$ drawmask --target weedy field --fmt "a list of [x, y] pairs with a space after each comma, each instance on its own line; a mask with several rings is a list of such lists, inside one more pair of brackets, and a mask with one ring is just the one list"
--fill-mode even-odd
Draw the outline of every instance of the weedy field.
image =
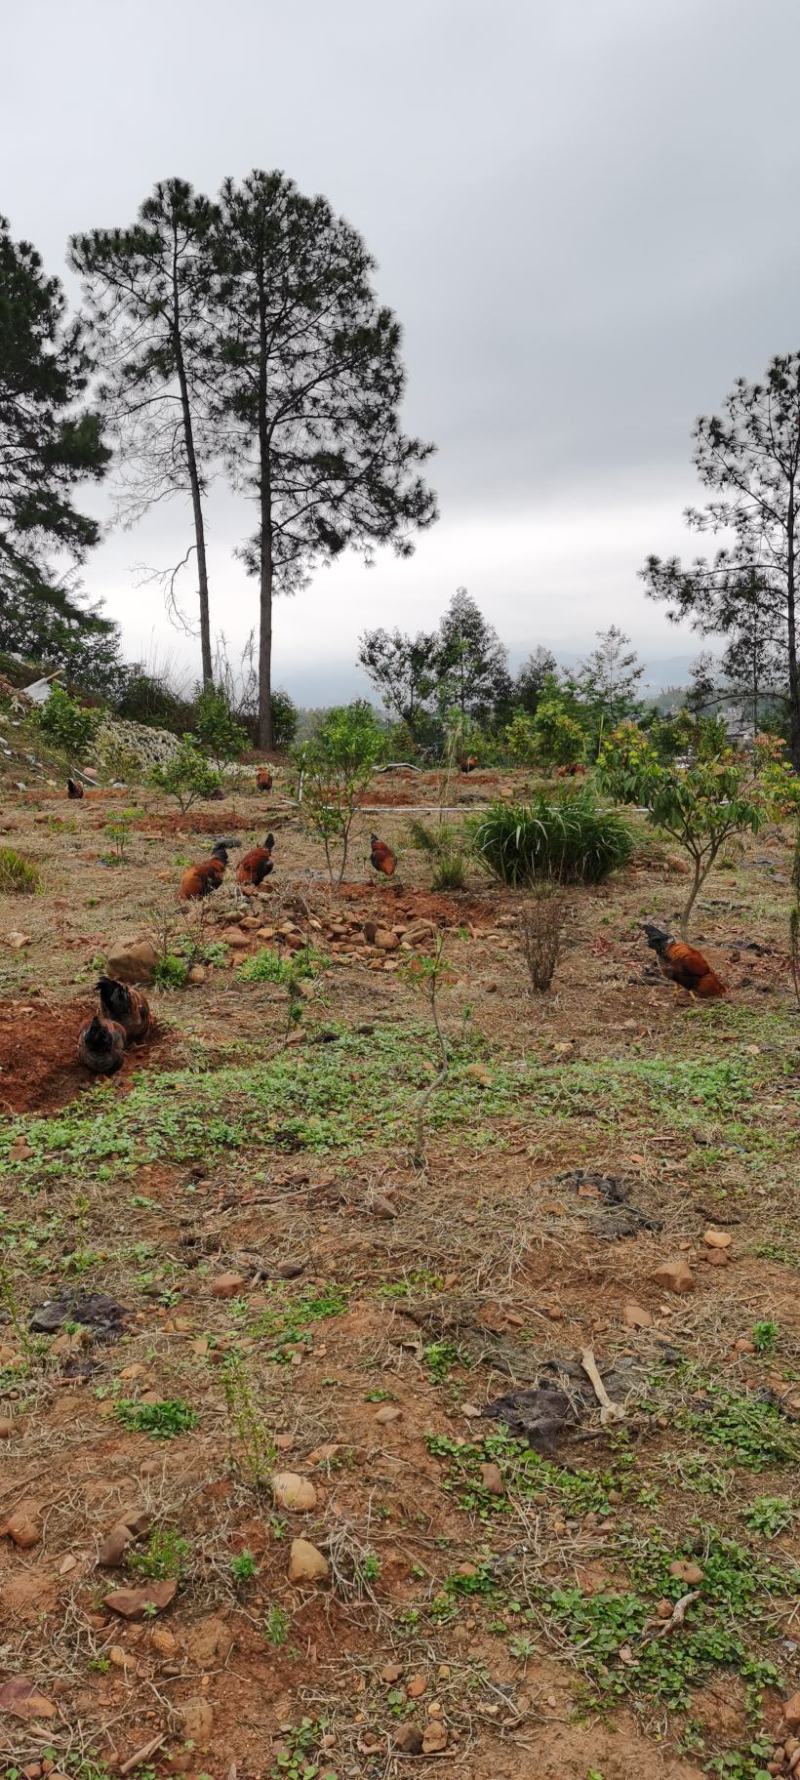
[[[705, 885], [693, 931], [731, 991], [723, 1002], [692, 1002], [661, 979], [638, 924], [673, 917], [685, 891], [681, 865], [642, 827], [631, 864], [601, 887], [569, 892], [563, 953], [549, 994], [532, 993], [518, 928], [526, 901], [471, 869], [465, 892], [430, 892], [431, 859], [410, 844], [407, 808], [427, 785], [382, 775], [358, 823], [346, 885], [334, 895], [277, 777], [274, 794], [175, 812], [101, 791], [72, 806], [56, 789], [6, 790], [0, 840], [38, 868], [38, 889], [0, 895], [0, 1436], [0, 1723], [6, 1780], [179, 1773], [216, 1780], [374, 1780], [447, 1771], [475, 1780], [751, 1779], [800, 1771], [800, 1321], [797, 1151], [800, 1032], [788, 967], [789, 836], [774, 828], [729, 854]], [[147, 931], [160, 951], [152, 1036], [113, 1080], [92, 1086], [74, 1064], [74, 1040], [111, 942]], [[175, 886], [213, 834], [260, 840], [268, 825], [276, 835], [274, 875], [248, 900], [229, 881], [199, 914], [179, 910]], [[377, 826], [399, 855], [392, 882], [370, 883], [369, 830]], [[423, 964], [440, 948], [436, 1031]], [[498, 777], [473, 775], [467, 809], [496, 794]]]

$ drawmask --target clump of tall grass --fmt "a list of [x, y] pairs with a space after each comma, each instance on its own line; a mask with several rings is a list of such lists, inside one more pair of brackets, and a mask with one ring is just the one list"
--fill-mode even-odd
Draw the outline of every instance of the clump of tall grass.
[[0, 847], [0, 894], [35, 895], [42, 889], [41, 876], [38, 867], [26, 859], [11, 847]]
[[413, 845], [428, 856], [432, 865], [431, 888], [436, 891], [459, 891], [465, 888], [466, 874], [465, 840], [462, 830], [448, 828], [442, 823], [435, 829], [416, 818], [409, 823], [409, 834]]
[[616, 809], [601, 809], [590, 790], [583, 790], [577, 794], [565, 791], [552, 797], [542, 793], [527, 805], [495, 804], [473, 829], [473, 848], [479, 860], [496, 878], [513, 887], [527, 886], [545, 880], [566, 883], [597, 884], [629, 861], [634, 843], [630, 830]]

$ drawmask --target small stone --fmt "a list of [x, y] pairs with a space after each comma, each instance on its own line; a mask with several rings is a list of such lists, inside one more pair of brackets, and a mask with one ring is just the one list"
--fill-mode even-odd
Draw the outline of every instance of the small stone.
[[389, 1685], [399, 1680], [402, 1674], [402, 1665], [396, 1662], [388, 1662], [381, 1671], [380, 1679]]
[[421, 1674], [416, 1674], [410, 1678], [405, 1687], [405, 1691], [408, 1698], [417, 1698], [422, 1696], [426, 1692], [427, 1686], [427, 1680], [425, 1676]]
[[448, 1742], [448, 1734], [444, 1725], [437, 1720], [432, 1720], [427, 1726], [423, 1735], [422, 1744], [422, 1750], [424, 1754], [438, 1753], [446, 1749]]
[[718, 1249], [709, 1249], [703, 1253], [702, 1260], [709, 1265], [719, 1267], [727, 1267], [730, 1263], [731, 1257], [727, 1251]]
[[694, 1277], [688, 1264], [683, 1258], [677, 1258], [659, 1265], [652, 1276], [655, 1282], [665, 1290], [680, 1295], [693, 1292], [695, 1285]]
[[703, 1241], [706, 1246], [713, 1249], [724, 1250], [731, 1247], [733, 1238], [730, 1233], [710, 1227], [704, 1232]]
[[479, 1419], [481, 1415], [481, 1410], [475, 1405], [471, 1403], [463, 1403], [461, 1407], [462, 1414], [468, 1419]]
[[196, 963], [189, 967], [187, 974], [187, 981], [190, 985], [199, 986], [205, 982], [208, 974], [206, 969], [202, 964]]
[[788, 1728], [792, 1730], [800, 1728], [800, 1692], [795, 1692], [784, 1704], [782, 1710], [783, 1719]]
[[632, 1301], [624, 1305], [623, 1312], [623, 1322], [628, 1327], [636, 1329], [644, 1329], [653, 1325], [653, 1318], [651, 1313], [637, 1303]]
[[674, 1579], [685, 1583], [690, 1587], [698, 1586], [704, 1580], [704, 1571], [698, 1564], [689, 1560], [674, 1560], [669, 1567], [669, 1573]]
[[289, 1432], [280, 1432], [274, 1438], [274, 1444], [277, 1450], [282, 1451], [288, 1451], [292, 1449], [295, 1443], [295, 1437], [293, 1433]]
[[291, 1543], [288, 1573], [289, 1579], [294, 1582], [324, 1580], [329, 1576], [329, 1565], [322, 1552], [310, 1542], [301, 1538], [296, 1538]]
[[10, 1439], [14, 1435], [15, 1429], [15, 1425], [12, 1419], [7, 1417], [2, 1417], [0, 1420], [0, 1440]]
[[71, 1554], [66, 1554], [59, 1565], [58, 1572], [59, 1576], [64, 1576], [72, 1572], [77, 1566], [77, 1559]]
[[491, 1461], [480, 1465], [480, 1474], [483, 1487], [492, 1494], [500, 1496], [506, 1493], [501, 1472], [499, 1466]]
[[128, 1547], [132, 1542], [134, 1535], [129, 1526], [121, 1520], [114, 1524], [103, 1540], [99, 1549], [97, 1561], [99, 1565], [107, 1567], [117, 1567], [122, 1563], [124, 1555]]
[[739, 1337], [734, 1344], [734, 1351], [743, 1354], [751, 1354], [756, 1352], [754, 1343], [748, 1337]]
[[173, 1579], [151, 1581], [139, 1587], [113, 1591], [103, 1598], [103, 1604], [111, 1611], [127, 1619], [137, 1620], [163, 1610], [173, 1599], [177, 1590], [177, 1581]]
[[106, 970], [108, 975], [128, 984], [152, 985], [158, 958], [155, 948], [149, 940], [140, 938], [132, 940], [119, 940], [112, 945], [108, 952]]
[[3, 1529], [4, 1534], [11, 1539], [15, 1546], [22, 1550], [30, 1550], [39, 1543], [41, 1536], [41, 1530], [39, 1525], [32, 1515], [20, 1510], [8, 1519]]
[[313, 1483], [299, 1474], [288, 1471], [275, 1473], [271, 1481], [273, 1496], [277, 1506], [291, 1512], [305, 1513], [313, 1510], [317, 1501], [317, 1490]]
[[199, 1748], [207, 1747], [211, 1739], [214, 1721], [214, 1713], [210, 1701], [199, 1695], [191, 1698], [176, 1709], [181, 1722], [185, 1738]]
[[334, 1460], [342, 1449], [339, 1443], [331, 1442], [323, 1444], [308, 1454], [308, 1463], [314, 1467], [329, 1463]]
[[158, 1626], [154, 1628], [150, 1635], [150, 1645], [157, 1654], [163, 1657], [173, 1657], [178, 1649], [177, 1639], [167, 1628]]
[[663, 1598], [657, 1605], [656, 1612], [658, 1617], [664, 1620], [671, 1619], [675, 1605], [668, 1598]]
[[400, 944], [400, 938], [393, 930], [378, 928], [375, 933], [373, 943], [377, 949], [386, 952], [392, 952], [398, 949]]
[[396, 1421], [402, 1417], [402, 1409], [396, 1405], [383, 1405], [377, 1412], [375, 1416], [375, 1421], [381, 1425], [385, 1425]]
[[133, 1663], [134, 1659], [126, 1653], [124, 1649], [118, 1645], [112, 1645], [109, 1649], [108, 1653], [109, 1659], [112, 1665], [123, 1670]]
[[414, 1725], [410, 1723], [400, 1723], [394, 1730], [394, 1748], [402, 1754], [411, 1755], [417, 1755], [422, 1753], [423, 1747], [423, 1736], [420, 1730]]
[[216, 1276], [212, 1282], [211, 1291], [213, 1296], [220, 1299], [231, 1299], [240, 1295], [246, 1289], [247, 1281], [243, 1276], [235, 1272], [229, 1271]]
[[234, 948], [239, 949], [247, 948], [250, 943], [250, 934], [236, 929], [226, 931], [225, 939], [227, 944]]

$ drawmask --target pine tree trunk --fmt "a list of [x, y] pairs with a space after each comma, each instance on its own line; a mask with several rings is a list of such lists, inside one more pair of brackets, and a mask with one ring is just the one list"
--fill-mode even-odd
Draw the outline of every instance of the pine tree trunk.
[[793, 482], [790, 487], [787, 521], [787, 608], [790, 747], [792, 762], [796, 770], [800, 770], [800, 673], [797, 650], [796, 605], [795, 499], [795, 488]]
[[258, 742], [260, 747], [271, 751], [273, 744], [272, 700], [271, 694], [272, 610], [274, 571], [272, 526], [270, 446], [267, 410], [267, 321], [265, 271], [263, 265], [259, 269], [259, 318], [260, 334], [258, 408], [260, 532], [259, 543], [260, 568], [259, 575], [259, 681]]
[[213, 668], [211, 644], [209, 591], [204, 521], [199, 475], [194, 440], [192, 416], [182, 343], [177, 254], [177, 227], [173, 224], [173, 245], [172, 292], [173, 300], [172, 331], [180, 398], [184, 439], [191, 494], [197, 559], [202, 673], [204, 689], [213, 685]]

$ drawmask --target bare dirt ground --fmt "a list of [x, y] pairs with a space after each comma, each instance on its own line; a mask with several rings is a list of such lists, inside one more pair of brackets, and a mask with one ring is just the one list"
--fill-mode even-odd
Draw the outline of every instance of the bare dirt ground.
[[[320, 853], [282, 796], [280, 773], [270, 798], [246, 793], [177, 818], [164, 804], [140, 799], [121, 862], [112, 865], [105, 825], [121, 799], [109, 792], [69, 805], [59, 790], [4, 792], [0, 836], [42, 867], [42, 895], [0, 898], [0, 1604], [0, 1743], [8, 1775], [208, 1775], [213, 1780], [383, 1780], [447, 1770], [471, 1780], [696, 1780], [705, 1772], [740, 1780], [800, 1769], [800, 1540], [800, 1309], [797, 1218], [798, 1026], [786, 957], [789, 841], [778, 829], [734, 852], [706, 886], [693, 933], [731, 990], [724, 1003], [693, 1004], [658, 977], [637, 924], [674, 915], [685, 889], [680, 867], [643, 827], [632, 867], [602, 888], [574, 893], [568, 945], [550, 995], [531, 994], [515, 930], [522, 899], [474, 873], [465, 893], [431, 893], [428, 861], [406, 841], [407, 800], [432, 801], [435, 784], [383, 774], [371, 789], [341, 897], [330, 894]], [[157, 1029], [114, 1080], [93, 1086], [74, 1066], [73, 1043], [110, 941], [147, 930], [171, 951], [193, 944], [203, 981], [150, 995]], [[262, 895], [245, 900], [229, 881], [199, 915], [177, 905], [179, 873], [218, 834], [257, 841], [275, 832], [275, 870]], [[276, 944], [314, 947], [300, 1026], [290, 1028], [281, 984], [240, 978], [243, 961]], [[428, 1011], [403, 968], [444, 928], [450, 976], [439, 1007], [450, 1063], [444, 1078]], [[397, 879], [369, 883], [370, 828], [398, 849]], [[467, 813], [514, 778], [484, 773], [454, 788]], [[603, 1418], [580, 1357], [589, 1347], [622, 1418]], [[322, 1576], [299, 1580], [297, 1539], [310, 1542]], [[270, 1483], [276, 1470], [301, 1477], [305, 1508]], [[417, 1109], [424, 1106], [425, 1166], [412, 1164]], [[657, 1270], [670, 1262], [689, 1278], [682, 1294]]]

